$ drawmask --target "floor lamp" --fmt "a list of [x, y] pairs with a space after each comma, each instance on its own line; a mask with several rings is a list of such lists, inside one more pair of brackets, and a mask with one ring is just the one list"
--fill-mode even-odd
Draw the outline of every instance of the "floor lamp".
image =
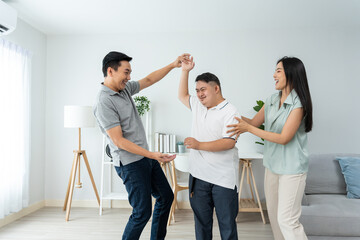
[[[64, 106], [64, 128], [78, 128], [79, 135], [78, 142], [79, 143], [78, 150], [74, 150], [74, 158], [70, 175], [66, 196], [65, 198], [63, 210], [66, 211], [66, 221], [70, 220], [69, 219], [70, 211], [74, 187], [81, 188], [82, 184], [80, 181], [80, 160], [81, 156], [82, 156], [90, 177], [92, 184], [94, 190], [99, 204], [100, 206], [100, 200], [90, 167], [85, 150], [81, 150], [81, 128], [88, 127], [95, 127], [95, 120], [92, 111], [92, 107], [88, 106]], [[78, 172], [78, 180], [76, 184], [75, 183], [76, 175]]]

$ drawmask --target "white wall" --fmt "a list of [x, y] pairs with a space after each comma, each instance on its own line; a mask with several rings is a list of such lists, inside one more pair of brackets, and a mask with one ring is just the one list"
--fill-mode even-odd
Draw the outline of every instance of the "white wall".
[[30, 131], [31, 137], [30, 179], [29, 186], [29, 205], [44, 200], [45, 195], [44, 190], [45, 179], [44, 175], [45, 171], [45, 102], [46, 68], [46, 47], [47, 41], [45, 35], [31, 26], [19, 19], [18, 20], [18, 24], [16, 30], [9, 35], [3, 37], [6, 39], [19, 45], [32, 52], [32, 64], [31, 85], [30, 83], [31, 90], [30, 94], [31, 102], [31, 127]]
[[[234, 104], [243, 115], [251, 117], [256, 113], [252, 110], [256, 100], [265, 98], [275, 92], [272, 76], [277, 60], [284, 55], [299, 57], [305, 63], [314, 105], [314, 129], [309, 135], [309, 149], [311, 153], [348, 152], [359, 152], [358, 143], [359, 129], [356, 125], [360, 119], [357, 103], [358, 92], [360, 88], [360, 82], [357, 76], [360, 56], [360, 34], [357, 28], [342, 26], [331, 28], [310, 27], [304, 28], [251, 28], [251, 26], [235, 32], [223, 31], [203, 32], [136, 34], [89, 36], [49, 36], [47, 43], [46, 123], [46, 140], [45, 199], [64, 199], [73, 157], [73, 150], [77, 148], [77, 129], [63, 129], [63, 106], [71, 104], [80, 105], [92, 105], [102, 80], [101, 61], [107, 52], [113, 50], [121, 51], [133, 57], [132, 66], [133, 70], [132, 79], [137, 80], [174, 60], [180, 53], [189, 52], [195, 57], [196, 68], [191, 73], [190, 82], [191, 93], [194, 93], [194, 80], [197, 75], [206, 71], [213, 72], [220, 78], [224, 96]], [[140, 93], [149, 97], [153, 108], [153, 130], [177, 134], [181, 139], [190, 135], [191, 117], [190, 112], [176, 99], [180, 70], [176, 69], [160, 82]], [[87, 152], [97, 186], [100, 187], [101, 151], [101, 134], [97, 128], [83, 130], [83, 147]], [[73, 199], [95, 199], [88, 176], [82, 166], [82, 178], [84, 187], [81, 191], [75, 190]], [[255, 151], [254, 137], [244, 133], [237, 145], [241, 151]], [[263, 168], [259, 160], [254, 166], [261, 197], [263, 200]]]

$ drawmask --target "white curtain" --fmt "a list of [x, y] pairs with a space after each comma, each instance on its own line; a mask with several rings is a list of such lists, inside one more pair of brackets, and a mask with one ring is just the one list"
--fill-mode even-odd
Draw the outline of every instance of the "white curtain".
[[28, 205], [29, 199], [29, 191], [28, 187], [29, 183], [30, 139], [30, 97], [29, 99], [30, 85], [31, 53], [19, 46], [4, 39], [0, 39], [0, 136], [0, 219], [13, 212], [17, 212]]

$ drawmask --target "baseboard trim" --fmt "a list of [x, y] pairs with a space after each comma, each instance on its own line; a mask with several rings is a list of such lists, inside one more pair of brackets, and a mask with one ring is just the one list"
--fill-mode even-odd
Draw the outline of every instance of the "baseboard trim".
[[[74, 207], [98, 208], [99, 206], [96, 200], [73, 200], [71, 206]], [[131, 207], [128, 201], [129, 200], [112, 200], [112, 208], [127, 208], [131, 209]], [[45, 206], [48, 207], [63, 207], [64, 205], [64, 200], [45, 200]], [[179, 209], [191, 209], [190, 202], [188, 201], [183, 201], [179, 202], [178, 200], [178, 205]], [[103, 200], [103, 208], [110, 208], [110, 200]], [[262, 208], [263, 210], [267, 210], [265, 202], [261, 202]]]
[[21, 218], [42, 208], [45, 207], [45, 201], [40, 201], [25, 208], [19, 211], [20, 212], [13, 213], [0, 220], [0, 228]]
[[[96, 200], [72, 200], [71, 207], [81, 207], [88, 208], [99, 207], [99, 206]], [[45, 206], [48, 207], [59, 207], [63, 208], [64, 206], [64, 200], [45, 200]]]
[[[97, 201], [95, 200], [72, 200], [71, 208], [72, 207], [79, 207], [94, 208], [98, 208], [99, 206]], [[128, 201], [129, 200], [112, 200], [111, 207], [114, 208], [127, 208], [131, 209], [131, 207]], [[48, 207], [63, 207], [64, 205], [64, 200], [45, 200], [45, 206]], [[188, 201], [184, 202], [178, 202], [178, 205], [180, 209], [191, 209], [190, 204]], [[110, 208], [110, 200], [103, 200], [103, 208]]]

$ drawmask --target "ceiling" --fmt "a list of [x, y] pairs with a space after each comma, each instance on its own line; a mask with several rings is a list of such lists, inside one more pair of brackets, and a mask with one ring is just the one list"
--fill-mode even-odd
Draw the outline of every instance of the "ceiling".
[[300, 1], [288, 0], [185, 0], [178, 1], [172, 0], [6, 0], [5, 2], [17, 10], [20, 18], [47, 35], [111, 34], [146, 32], [181, 32], [204, 31], [234, 31], [245, 28], [263, 28], [312, 27], [360, 27], [360, 0], [304, 0]]

